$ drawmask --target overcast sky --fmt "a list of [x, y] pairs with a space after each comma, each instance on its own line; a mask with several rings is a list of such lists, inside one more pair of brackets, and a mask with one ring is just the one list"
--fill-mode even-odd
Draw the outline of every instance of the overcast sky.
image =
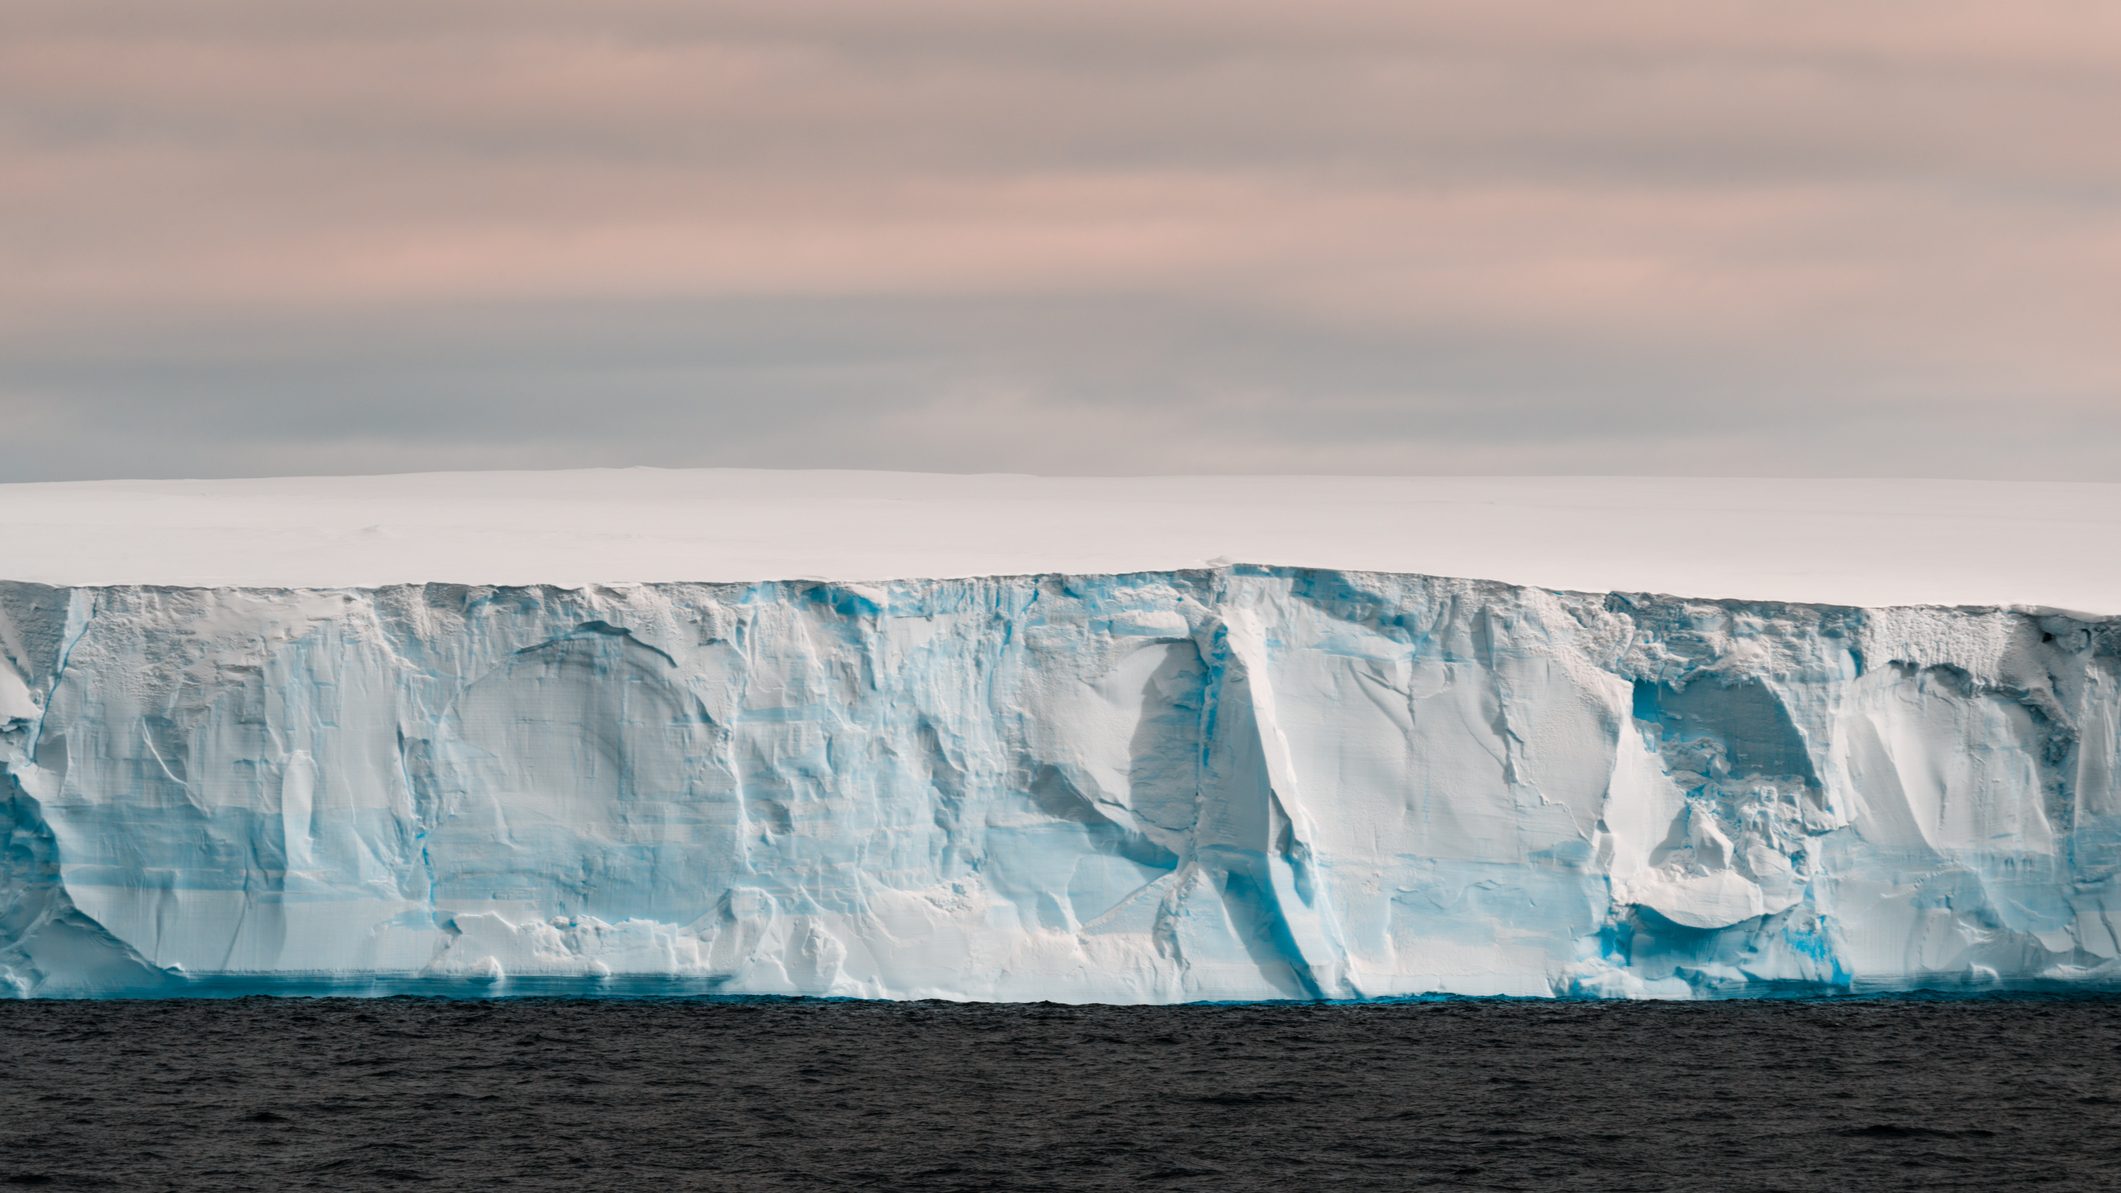
[[589, 1], [0, 0], [0, 479], [235, 475], [649, 463], [1051, 472], [1628, 473], [2121, 479], [2121, 5], [2109, 0], [1854, 0], [1741, 3], [1073, 0]]

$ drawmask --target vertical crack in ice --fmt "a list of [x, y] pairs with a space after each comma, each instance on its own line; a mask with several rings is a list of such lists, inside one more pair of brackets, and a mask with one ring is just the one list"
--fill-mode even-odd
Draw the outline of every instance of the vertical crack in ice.
[[164, 777], [177, 786], [195, 807], [199, 806], [189, 783], [174, 772], [154, 740], [154, 736], [147, 721], [143, 719], [140, 723], [141, 738]]
[[1227, 605], [1221, 613], [1220, 644], [1225, 655], [1217, 704], [1226, 710], [1219, 719], [1224, 738], [1224, 765], [1217, 797], [1241, 818], [1233, 824], [1239, 838], [1228, 842], [1236, 866], [1256, 858], [1271, 931], [1286, 943], [1290, 967], [1312, 997], [1358, 998], [1321, 869], [1312, 851], [1299, 782], [1289, 744], [1277, 716], [1270, 676], [1266, 635], [1253, 609]]
[[25, 748], [25, 755], [34, 762], [56, 696], [71, 664], [73, 654], [96, 616], [97, 590], [76, 588], [68, 591], [67, 613], [51, 680], [37, 717], [31, 728]]
[[439, 926], [441, 922], [436, 903], [436, 873], [429, 846], [433, 810], [427, 806], [431, 799], [415, 779], [408, 757], [408, 742], [402, 724], [395, 729], [395, 757], [399, 779], [406, 793], [408, 822], [417, 854], [423, 886], [418, 899], [426, 911], [430, 925]]

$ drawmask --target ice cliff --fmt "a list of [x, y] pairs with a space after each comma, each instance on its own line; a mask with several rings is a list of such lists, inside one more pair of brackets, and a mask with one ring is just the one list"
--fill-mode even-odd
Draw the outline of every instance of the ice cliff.
[[1408, 575], [1234, 566], [1169, 572], [834, 583], [508, 587], [195, 588], [0, 584], [0, 989], [28, 996], [299, 990], [625, 990], [1029, 1000], [1365, 999], [1426, 994], [1672, 996], [2121, 983], [2121, 621], [1993, 609], [1843, 607], [1579, 593]]

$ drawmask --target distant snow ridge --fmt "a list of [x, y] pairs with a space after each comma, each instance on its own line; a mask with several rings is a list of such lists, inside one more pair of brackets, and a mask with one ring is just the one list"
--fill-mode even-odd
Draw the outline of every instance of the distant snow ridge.
[[0, 989], [27, 996], [313, 991], [640, 991], [1012, 1000], [1370, 999], [1431, 994], [1658, 997], [2121, 985], [2121, 621], [2017, 611], [1837, 607], [1576, 593], [1415, 576], [1241, 566], [1121, 575], [567, 588], [436, 585], [338, 589], [0, 588]]

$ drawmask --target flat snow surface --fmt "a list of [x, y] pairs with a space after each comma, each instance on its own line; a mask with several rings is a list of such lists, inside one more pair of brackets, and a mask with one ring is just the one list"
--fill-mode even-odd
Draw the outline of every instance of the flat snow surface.
[[1357, 478], [1271, 477], [1056, 478], [810, 471], [628, 469], [201, 481], [84, 482], [0, 485], [0, 578], [66, 585], [359, 586], [428, 581], [565, 584], [823, 578], [850, 580], [1054, 572], [1130, 572], [1243, 562], [1485, 578], [1556, 588], [1858, 604], [2034, 605], [2101, 613], [2121, 611], [2121, 484], [1616, 478]]

